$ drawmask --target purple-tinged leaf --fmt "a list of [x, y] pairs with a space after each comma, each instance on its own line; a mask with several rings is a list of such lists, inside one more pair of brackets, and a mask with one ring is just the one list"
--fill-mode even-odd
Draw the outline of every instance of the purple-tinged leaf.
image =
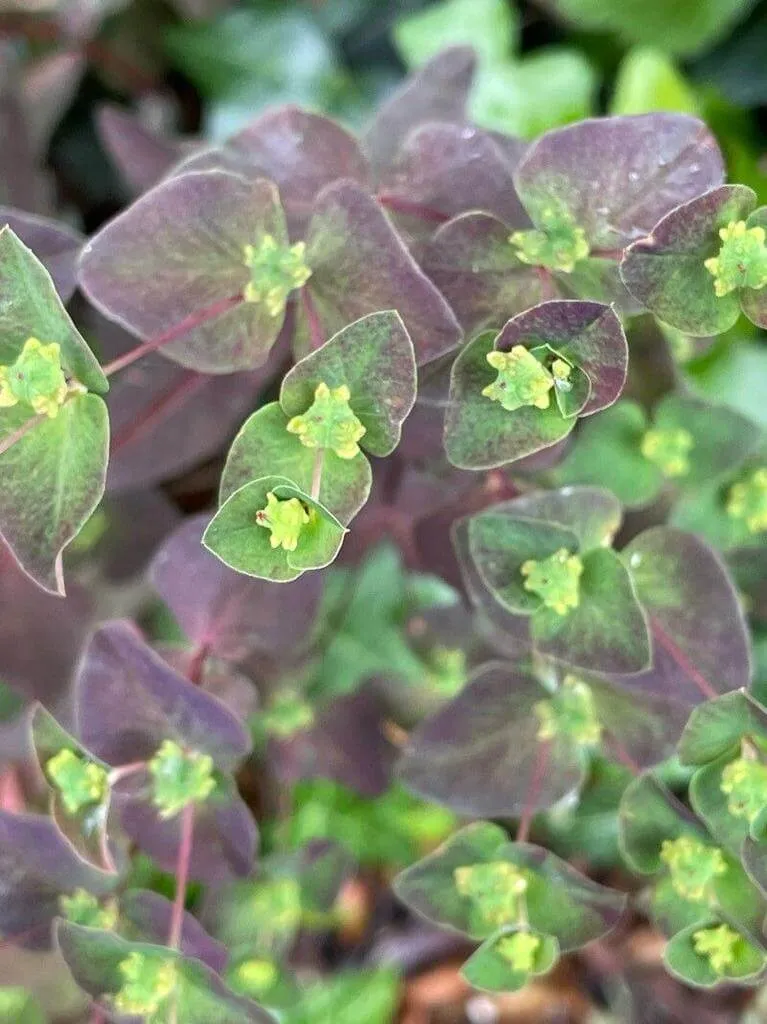
[[[313, 272], [306, 286], [313, 307], [310, 315], [304, 302], [302, 322], [317, 317], [325, 341], [351, 323], [379, 310], [397, 310], [412, 340], [418, 364], [427, 363], [456, 348], [461, 341], [461, 329], [445, 299], [417, 265], [376, 201], [353, 181], [341, 181], [325, 188], [317, 197], [307, 235], [306, 262]], [[318, 347], [317, 326], [301, 322], [301, 343], [303, 347]]]
[[[63, 597], [65, 593], [62, 562], [63, 550], [77, 535], [97, 507], [104, 493], [108, 457], [109, 429], [107, 409], [103, 400], [95, 394], [78, 394], [66, 401], [55, 418], [43, 417], [0, 454], [0, 473], [4, 482], [0, 492], [0, 532], [20, 566], [42, 589]], [[31, 410], [20, 404], [0, 416], [0, 440], [9, 440], [29, 422]]]
[[0, 138], [4, 139], [0, 153], [0, 202], [35, 213], [49, 213], [51, 208], [51, 189], [47, 179], [36, 160], [30, 136], [28, 120], [22, 101], [18, 78], [18, 63], [14, 56], [10, 42], [0, 48], [2, 63], [0, 70]]
[[551, 288], [556, 283], [539, 275], [536, 268], [521, 262], [509, 240], [511, 231], [506, 224], [488, 213], [469, 212], [459, 215], [439, 228], [420, 256], [421, 266], [449, 301], [462, 327], [469, 335], [478, 330], [489, 328], [501, 329], [508, 319], [551, 297]]
[[93, 635], [83, 655], [75, 687], [79, 734], [85, 747], [109, 764], [120, 765], [151, 758], [165, 739], [173, 739], [181, 745], [211, 756], [219, 769], [226, 771], [234, 769], [250, 749], [249, 737], [239, 722], [222, 703], [179, 675], [155, 654], [129, 623], [113, 622], [100, 627]]
[[[120, 901], [120, 917], [123, 931], [130, 930], [124, 937], [164, 945], [170, 933], [173, 905], [169, 900], [155, 892], [137, 889], [131, 889], [124, 894]], [[183, 918], [180, 942], [180, 952], [186, 957], [197, 959], [219, 974], [224, 971], [228, 957], [227, 948], [209, 935], [193, 915], [185, 911]]]
[[655, 225], [649, 235], [636, 241], [627, 250], [621, 264], [621, 276], [625, 285], [636, 299], [667, 324], [695, 337], [720, 334], [732, 327], [740, 314], [740, 296], [737, 290], [717, 297], [714, 278], [705, 265], [706, 260], [717, 256], [721, 243], [718, 232], [732, 222], [746, 219], [756, 206], [756, 194], [744, 185], [722, 185], [694, 198], [672, 210]]
[[202, 372], [225, 373], [258, 367], [264, 362], [282, 327], [283, 317], [271, 315], [266, 303], [245, 301], [244, 292], [251, 279], [245, 250], [268, 234], [278, 245], [287, 243], [287, 229], [275, 187], [267, 181], [248, 182], [233, 174], [214, 171], [183, 174], [160, 183], [107, 225], [83, 248], [79, 284], [97, 310], [146, 342], [168, 337], [158, 351], [183, 365]]
[[547, 344], [552, 357], [565, 359], [573, 372], [583, 371], [591, 386], [578, 415], [590, 415], [611, 404], [617, 399], [625, 382], [628, 362], [628, 347], [620, 322], [611, 308], [599, 303], [572, 301], [552, 301], [537, 305], [509, 321], [493, 342], [490, 332], [480, 335], [461, 352], [454, 365], [451, 377], [451, 391], [445, 425], [445, 446], [450, 461], [461, 468], [483, 469], [502, 465], [534, 453], [559, 441], [571, 431], [576, 421], [576, 415], [564, 416], [554, 400], [546, 409], [528, 405], [509, 411], [483, 394], [483, 390], [495, 381], [498, 373], [486, 362], [491, 350], [506, 352], [518, 346], [533, 350]]
[[[258, 833], [250, 810], [239, 795], [233, 782], [225, 776], [217, 780], [216, 788], [206, 801], [195, 808], [190, 867], [190, 876], [210, 884], [246, 875], [252, 870], [258, 844]], [[130, 792], [115, 792], [115, 803], [124, 832], [165, 871], [175, 872], [182, 840], [182, 814], [165, 820], [148, 800], [139, 779], [131, 780]]]
[[646, 611], [652, 638], [653, 664], [650, 670], [626, 682], [656, 695], [674, 694], [676, 698], [691, 705], [749, 684], [751, 672], [750, 649], [745, 619], [733, 585], [719, 557], [703, 542], [694, 536], [672, 528], [658, 527], [646, 531], [629, 544], [622, 556], [631, 574], [639, 599]]
[[54, 50], [25, 63], [22, 86], [22, 95], [26, 124], [30, 137], [33, 152], [39, 160], [44, 161], [53, 134], [69, 108], [80, 86], [87, 64], [87, 58], [84, 52], [76, 50]]
[[[56, 711], [68, 691], [70, 680], [93, 614], [91, 595], [76, 584], [69, 587], [67, 601], [62, 601], [39, 588], [29, 577], [20, 570], [11, 555], [0, 547], [0, 678], [16, 692], [39, 701], [49, 710]], [[35, 623], [34, 642], [21, 640], [30, 623]]]
[[[112, 428], [112, 440], [107, 484], [109, 491], [121, 491], [143, 487], [174, 477], [220, 451], [256, 403], [260, 390], [267, 385], [285, 357], [285, 334], [271, 350], [265, 364], [257, 370], [223, 375], [203, 374], [180, 366], [157, 353], [150, 353], [113, 376], [107, 400]], [[111, 360], [136, 347], [136, 338], [88, 308], [84, 328], [87, 335], [92, 330], [100, 350]]]
[[[251, 481], [270, 475], [282, 476], [292, 481], [304, 492], [310, 492], [315, 471], [317, 451], [304, 445], [298, 436], [288, 431], [289, 418], [276, 401], [260, 408], [247, 419], [236, 436], [227, 457], [220, 483], [219, 501], [223, 502], [237, 490]], [[351, 459], [340, 458], [331, 448], [323, 451], [322, 474], [318, 499], [343, 525], [347, 525], [367, 501], [372, 483], [372, 469], [364, 454], [360, 451]], [[311, 397], [303, 412], [313, 403]]]
[[126, 980], [119, 966], [134, 953], [175, 965], [178, 978], [175, 991], [169, 998], [168, 1012], [175, 1002], [177, 1019], [185, 1024], [274, 1024], [274, 1018], [256, 1004], [231, 992], [217, 974], [199, 960], [185, 957], [165, 946], [130, 942], [112, 933], [61, 922], [57, 928], [58, 945], [77, 984], [95, 999], [117, 995]]
[[318, 574], [308, 574], [291, 584], [279, 585], [246, 577], [231, 570], [202, 546], [202, 536], [208, 522], [207, 515], [186, 520], [167, 540], [155, 556], [150, 569], [152, 583], [168, 606], [191, 641], [198, 646], [223, 659], [239, 662], [254, 652], [265, 652], [283, 659], [292, 656], [306, 644], [310, 627], [317, 613], [323, 588], [322, 579]]
[[285, 414], [291, 417], [303, 414], [311, 407], [317, 386], [323, 383], [332, 389], [346, 384], [350, 392], [349, 405], [365, 428], [365, 433], [360, 440], [360, 447], [381, 458], [392, 453], [399, 441], [403, 422], [411, 411], [416, 397], [416, 367], [413, 343], [399, 315], [393, 309], [370, 314], [343, 328], [320, 348], [306, 356], [289, 371], [281, 385], [280, 404]]
[[578, 227], [582, 228], [592, 249], [618, 250], [649, 232], [663, 216], [678, 205], [720, 185], [725, 177], [722, 157], [713, 135], [701, 121], [683, 114], [656, 113], [641, 115], [591, 119], [551, 131], [534, 143], [515, 171], [515, 185], [520, 198], [533, 222], [539, 224], [542, 212], [553, 204], [563, 206]]
[[395, 161], [401, 145], [413, 129], [427, 122], [466, 123], [468, 98], [476, 66], [476, 55], [471, 47], [457, 46], [445, 50], [433, 58], [404, 84], [380, 109], [364, 137], [364, 146], [377, 173], [381, 173]]
[[59, 896], [81, 888], [96, 895], [105, 895], [115, 886], [116, 876], [98, 870], [80, 858], [48, 817], [34, 814], [15, 814], [0, 809], [0, 867], [4, 881], [3, 892], [0, 898], [0, 933], [5, 939], [23, 947], [38, 949], [49, 948], [51, 941], [50, 926], [54, 917], [59, 914]]
[[98, 110], [96, 123], [101, 141], [116, 166], [132, 195], [140, 195], [158, 183], [167, 173], [192, 147], [197, 148], [196, 144], [172, 138], [165, 137], [146, 127], [135, 113], [121, 107], [109, 104]]
[[430, 123], [417, 128], [406, 140], [395, 164], [384, 173], [378, 184], [378, 201], [407, 226], [422, 234], [436, 225], [469, 210], [483, 211], [516, 228], [528, 228], [529, 220], [516, 195], [511, 175], [527, 148], [527, 144], [517, 139], [507, 139], [502, 146], [492, 134], [470, 126], [454, 124]]
[[495, 817], [516, 816], [546, 809], [568, 794], [578, 790], [586, 765], [574, 743], [540, 740], [537, 735], [539, 724], [534, 712], [535, 705], [546, 698], [548, 693], [535, 678], [516, 672], [510, 665], [490, 664], [480, 669], [459, 695], [412, 731], [398, 769], [402, 781], [419, 796], [441, 802], [463, 815]]
[[76, 262], [85, 238], [80, 233], [62, 223], [30, 214], [10, 207], [0, 206], [0, 228], [7, 225], [20, 240], [26, 246], [35, 254], [51, 276], [55, 288], [64, 303], [68, 302], [76, 288]]
[[318, 716], [311, 728], [300, 731], [285, 739], [274, 738], [269, 748], [268, 759], [285, 785], [308, 778], [326, 778], [368, 797], [380, 796], [390, 786], [394, 749], [384, 731], [385, 712], [381, 702], [369, 688], [358, 692], [343, 696], [331, 702]]
[[369, 169], [367, 161], [354, 137], [339, 125], [328, 118], [288, 105], [267, 111], [217, 149], [207, 150], [185, 161], [179, 170], [220, 169], [230, 171], [248, 179], [268, 179], [277, 185], [291, 237], [302, 238], [307, 227], [315, 198], [324, 187], [340, 179], [354, 180], [364, 187], [369, 183]]

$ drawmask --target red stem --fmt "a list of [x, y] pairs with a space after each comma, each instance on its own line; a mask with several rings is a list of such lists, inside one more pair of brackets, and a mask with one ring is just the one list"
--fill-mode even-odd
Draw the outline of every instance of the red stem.
[[525, 803], [519, 821], [516, 838], [516, 842], [528, 842], [532, 820], [536, 811], [536, 806], [548, 764], [551, 747], [550, 741], [543, 743], [538, 743], [535, 758], [532, 775]]
[[102, 371], [107, 377], [125, 368], [146, 355], [161, 348], [177, 339], [189, 331], [221, 315], [244, 301], [242, 295], [234, 295], [218, 301], [203, 309], [191, 314], [159, 336], [148, 340], [102, 367]]
[[409, 200], [397, 195], [383, 192], [377, 194], [377, 200], [381, 206], [395, 213], [411, 215], [420, 219], [434, 223], [445, 223], [449, 220], [449, 216], [437, 210]]
[[201, 683], [205, 663], [210, 651], [208, 644], [201, 644], [192, 653], [186, 674], [189, 681], [196, 685]]
[[321, 322], [312, 297], [307, 287], [303, 287], [301, 291], [301, 299], [303, 307], [307, 320], [309, 330], [312, 350], [317, 349], [325, 343], [325, 337]]
[[91, 1015], [89, 1024], [106, 1024], [106, 1016], [103, 1008], [96, 1003], [94, 1003], [91, 1011]]
[[705, 677], [701, 674], [684, 653], [664, 631], [656, 619], [650, 618], [650, 624], [652, 633], [660, 644], [681, 667], [707, 699], [716, 699], [719, 695]]
[[182, 811], [181, 824], [181, 831], [176, 868], [176, 890], [172, 913], [168, 944], [171, 949], [178, 950], [181, 944], [185, 903], [193, 841], [195, 808], [193, 803], [189, 803]]
[[614, 754], [618, 761], [624, 765], [630, 772], [636, 776], [641, 775], [641, 768], [624, 747], [611, 733], [606, 739], [607, 744]]

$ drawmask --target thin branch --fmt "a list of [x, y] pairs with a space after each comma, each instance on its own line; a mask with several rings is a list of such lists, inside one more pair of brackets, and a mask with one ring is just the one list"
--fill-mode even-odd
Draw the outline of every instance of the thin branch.
[[442, 224], [450, 220], [449, 216], [433, 208], [409, 200], [403, 197], [389, 193], [381, 192], [376, 197], [379, 204], [392, 212], [412, 216], [431, 223]]
[[319, 500], [321, 487], [325, 452], [323, 448], [319, 448], [316, 453], [313, 468], [310, 496], [314, 501]]
[[168, 945], [171, 949], [178, 950], [181, 944], [183, 921], [193, 841], [195, 808], [194, 803], [190, 803], [182, 810], [180, 839], [176, 867], [176, 889], [168, 941]]
[[143, 342], [133, 349], [102, 367], [103, 374], [108, 377], [132, 364], [152, 352], [156, 351], [194, 329], [212, 320], [238, 305], [244, 301], [242, 295], [237, 294], [218, 301], [209, 306], [190, 315], [157, 337]]
[[516, 842], [528, 842], [532, 820], [536, 811], [539, 797], [549, 761], [551, 742], [538, 743], [536, 752], [532, 775], [528, 791], [519, 821], [516, 838]]
[[307, 287], [305, 285], [301, 291], [301, 301], [306, 317], [309, 331], [312, 350], [319, 348], [324, 344], [326, 339], [323, 328], [312, 297]]
[[33, 416], [18, 428], [0, 441], [0, 456], [4, 454], [45, 418], [45, 414], [38, 414]]

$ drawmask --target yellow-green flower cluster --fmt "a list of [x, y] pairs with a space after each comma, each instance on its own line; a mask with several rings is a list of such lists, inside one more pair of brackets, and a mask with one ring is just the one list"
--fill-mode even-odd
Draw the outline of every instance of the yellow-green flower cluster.
[[119, 964], [119, 970], [124, 982], [114, 999], [114, 1006], [121, 1014], [143, 1016], [150, 1018], [160, 1010], [175, 990], [178, 981], [176, 967], [172, 960], [135, 951]]
[[524, 579], [524, 588], [540, 597], [544, 606], [563, 616], [579, 605], [580, 593], [580, 580], [583, 570], [583, 564], [580, 558], [566, 549], [562, 548], [544, 560], [528, 560], [521, 565], [521, 572]]
[[523, 872], [516, 866], [508, 862], [500, 861], [461, 867], [454, 870], [454, 879], [457, 891], [472, 902], [484, 921], [489, 925], [495, 927], [516, 923], [519, 917], [523, 899], [529, 883]]
[[88, 760], [69, 749], [63, 749], [46, 763], [46, 774], [59, 793], [65, 809], [71, 814], [75, 814], [89, 805], [100, 803], [107, 794], [109, 787], [107, 773], [102, 767]]
[[539, 702], [533, 707], [540, 724], [537, 735], [538, 739], [544, 741], [560, 736], [566, 736], [581, 746], [591, 746], [601, 741], [602, 727], [598, 718], [592, 690], [588, 685], [573, 675], [567, 675], [560, 689], [553, 698]]
[[213, 775], [214, 764], [211, 756], [195, 751], [184, 751], [175, 741], [165, 740], [148, 764], [148, 769], [152, 778], [152, 801], [159, 810], [161, 818], [172, 818], [191, 803], [203, 803], [214, 790], [216, 784]]
[[744, 818], [751, 824], [767, 805], [767, 765], [755, 759], [741, 757], [731, 762], [723, 769], [720, 787], [722, 792], [728, 796], [728, 810], [735, 817]]
[[740, 288], [761, 289], [767, 282], [767, 250], [765, 229], [759, 226], [748, 228], [746, 222], [741, 220], [731, 222], [719, 231], [721, 243], [718, 256], [705, 260], [704, 265], [714, 279], [715, 295], [722, 297]]
[[759, 468], [754, 471], [744, 480], [733, 484], [729, 491], [726, 508], [728, 514], [731, 518], [744, 520], [749, 532], [756, 534], [767, 529], [767, 468]]
[[262, 303], [271, 317], [278, 318], [284, 313], [289, 295], [293, 291], [302, 287], [311, 276], [311, 270], [305, 262], [306, 248], [304, 241], [290, 245], [282, 245], [270, 234], [264, 234], [257, 246], [245, 245], [244, 262], [251, 272], [251, 279], [246, 286], [243, 295], [246, 302]]
[[487, 362], [498, 374], [497, 379], [482, 390], [482, 395], [498, 403], [507, 411], [529, 406], [544, 410], [550, 407], [551, 391], [555, 386], [569, 391], [570, 364], [561, 359], [554, 359], [550, 372], [524, 345], [515, 345], [509, 352], [492, 351], [486, 356]]
[[329, 449], [342, 459], [352, 459], [360, 452], [358, 441], [366, 434], [366, 429], [354, 413], [349, 404], [351, 396], [350, 389], [345, 385], [332, 389], [322, 381], [316, 388], [313, 403], [306, 413], [292, 418], [287, 425], [288, 432], [297, 435], [304, 446], [314, 449]]
[[270, 544], [272, 548], [280, 547], [287, 552], [296, 550], [303, 527], [311, 521], [311, 514], [298, 498], [278, 499], [272, 491], [267, 496], [267, 505], [256, 513], [256, 524], [271, 531]]
[[685, 835], [673, 840], [664, 841], [661, 848], [660, 858], [669, 868], [672, 885], [676, 892], [684, 898], [694, 902], [710, 902], [714, 897], [714, 888], [716, 880], [727, 872], [727, 865], [721, 849], [709, 846], [691, 835]]
[[641, 453], [650, 461], [659, 467], [664, 476], [671, 478], [687, 475], [690, 469], [689, 454], [694, 446], [694, 440], [691, 434], [683, 428], [654, 428], [647, 431], [644, 435], [641, 442]]
[[570, 213], [562, 206], [553, 204], [542, 209], [539, 217], [540, 229], [513, 232], [509, 240], [517, 251], [517, 258], [522, 262], [565, 273], [571, 273], [577, 264], [589, 256], [590, 248], [583, 229], [576, 225]]
[[57, 416], [70, 390], [61, 363], [60, 346], [56, 343], [45, 345], [31, 336], [25, 343], [17, 359], [11, 365], [0, 365], [0, 409], [22, 404], [28, 405], [38, 414], [53, 418]]

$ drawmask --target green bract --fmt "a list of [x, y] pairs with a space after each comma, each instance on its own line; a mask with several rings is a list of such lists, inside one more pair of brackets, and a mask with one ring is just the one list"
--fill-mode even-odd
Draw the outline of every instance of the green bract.
[[213, 776], [213, 758], [195, 751], [185, 751], [175, 742], [166, 739], [147, 765], [152, 779], [152, 801], [163, 818], [174, 817], [190, 804], [204, 803], [216, 787], [216, 782]]

